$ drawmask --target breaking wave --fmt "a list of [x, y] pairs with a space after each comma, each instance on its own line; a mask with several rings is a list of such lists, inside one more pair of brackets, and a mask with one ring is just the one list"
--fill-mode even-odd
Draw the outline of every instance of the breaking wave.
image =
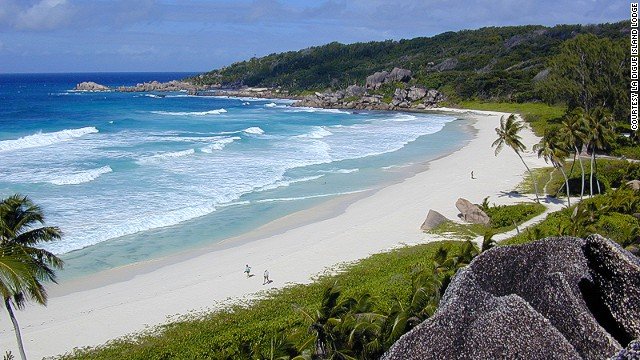
[[62, 142], [68, 141], [93, 133], [98, 133], [98, 130], [94, 127], [83, 127], [85, 128], [73, 129], [69, 129], [56, 132], [46, 133], [38, 133], [22, 137], [18, 139], [0, 141], [0, 152], [47, 146]]
[[212, 110], [199, 112], [181, 112], [159, 111], [151, 111], [151, 113], [156, 114], [162, 115], [181, 116], [200, 116], [215, 115], [219, 115], [227, 112], [227, 110], [223, 108], [219, 109]]
[[92, 181], [104, 174], [110, 173], [113, 171], [111, 167], [107, 165], [99, 168], [83, 171], [77, 172], [56, 178], [49, 182], [55, 185], [75, 185]]

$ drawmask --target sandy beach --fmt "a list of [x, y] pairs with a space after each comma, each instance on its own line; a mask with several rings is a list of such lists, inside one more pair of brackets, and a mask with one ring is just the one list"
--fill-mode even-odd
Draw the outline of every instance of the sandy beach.
[[[282, 218], [244, 235], [215, 246], [107, 271], [58, 285], [50, 285], [50, 299], [47, 307], [29, 305], [26, 310], [17, 312], [28, 357], [33, 358], [61, 354], [75, 347], [99, 345], [109, 340], [165, 322], [179, 315], [208, 309], [240, 297], [251, 296], [267, 288], [262, 285], [262, 272], [268, 268], [273, 282], [269, 286], [277, 288], [292, 283], [306, 283], [315, 275], [338, 263], [356, 260], [390, 248], [433, 241], [435, 237], [422, 232], [419, 228], [430, 208], [454, 220], [458, 212], [454, 205], [457, 198], [463, 197], [477, 203], [489, 195], [491, 202], [502, 204], [522, 201], [527, 199], [506, 196], [522, 179], [525, 169], [516, 154], [507, 148], [496, 158], [491, 144], [496, 138], [494, 128], [499, 125], [500, 113], [441, 109], [455, 112], [471, 120], [476, 136], [460, 150], [429, 163], [425, 170], [400, 182], [377, 190], [343, 196], [320, 205]], [[0, 316], [0, 349], [17, 352], [13, 330], [7, 316]], [[530, 130], [524, 129], [521, 140], [529, 149], [523, 156], [530, 167], [538, 167], [546, 165], [530, 149], [538, 140]], [[245, 264], [250, 264], [256, 276], [247, 279], [243, 273]], [[477, 179], [470, 179], [471, 170]]]

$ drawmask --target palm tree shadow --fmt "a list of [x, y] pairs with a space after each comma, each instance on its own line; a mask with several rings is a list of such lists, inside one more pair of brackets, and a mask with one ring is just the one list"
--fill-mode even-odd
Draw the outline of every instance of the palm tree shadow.
[[517, 191], [513, 190], [511, 191], [500, 191], [498, 197], [521, 198], [525, 196], [521, 194]]

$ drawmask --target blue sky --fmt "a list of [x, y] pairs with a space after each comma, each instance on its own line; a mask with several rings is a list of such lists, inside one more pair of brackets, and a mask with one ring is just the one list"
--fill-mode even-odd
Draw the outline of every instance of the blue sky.
[[343, 43], [428, 36], [451, 30], [472, 29], [487, 26], [538, 24], [542, 25], [612, 22], [628, 18], [629, 2], [618, 0], [520, 0], [475, 1], [427, 0], [345, 0], [317, 1], [253, 0], [219, 1], [211, 0], [0, 0], [0, 73], [21, 72], [159, 71], [206, 71], [251, 57], [338, 41]]

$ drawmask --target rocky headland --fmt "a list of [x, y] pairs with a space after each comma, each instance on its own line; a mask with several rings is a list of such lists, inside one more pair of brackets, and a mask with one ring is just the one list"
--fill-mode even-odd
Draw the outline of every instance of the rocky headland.
[[640, 359], [640, 260], [610, 240], [595, 235], [585, 239], [566, 237], [550, 238], [518, 246], [504, 246], [493, 248], [475, 258], [470, 265], [458, 272], [447, 289], [435, 314], [399, 339], [385, 355], [383, 360], [447, 359]]
[[411, 71], [395, 67], [390, 71], [377, 72], [367, 77], [364, 86], [354, 84], [344, 89], [315, 92], [311, 95], [301, 96], [293, 94], [288, 91], [275, 88], [261, 88], [244, 86], [231, 88], [223, 88], [221, 84], [211, 85], [196, 85], [190, 82], [175, 80], [167, 82], [154, 81], [136, 84], [135, 86], [121, 86], [112, 88], [93, 82], [83, 82], [76, 85], [75, 91], [107, 91], [130, 92], [168, 92], [179, 91], [186, 92], [192, 95], [205, 96], [249, 97], [262, 98], [282, 98], [298, 100], [292, 106], [305, 107], [380, 110], [399, 110], [403, 111], [420, 110], [437, 107], [439, 103], [446, 100], [446, 96], [434, 89], [429, 89], [423, 86], [409, 84], [413, 78]]
[[[422, 110], [437, 107], [439, 103], [446, 100], [445, 95], [434, 89], [430, 89], [417, 85], [408, 85], [412, 78], [412, 72], [405, 69], [395, 68], [389, 72], [385, 71], [375, 73], [367, 77], [365, 86], [352, 85], [343, 90], [323, 92], [316, 92], [312, 95], [305, 96], [300, 100], [293, 104], [293, 106], [309, 107], [355, 109], [378, 110]], [[384, 95], [379, 90], [386, 84], [391, 84], [396, 87], [392, 94]]]

